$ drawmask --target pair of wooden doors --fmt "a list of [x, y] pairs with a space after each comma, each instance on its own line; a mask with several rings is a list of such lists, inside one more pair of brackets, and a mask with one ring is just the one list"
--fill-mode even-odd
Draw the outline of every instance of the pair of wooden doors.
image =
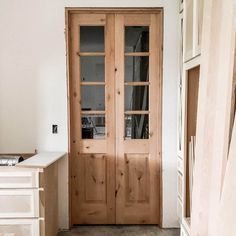
[[161, 110], [162, 44], [162, 9], [137, 10], [125, 9], [115, 10], [108, 9], [102, 10], [77, 10], [69, 10], [68, 25], [70, 92], [70, 131], [71, 135], [70, 148], [70, 170], [71, 224], [160, 224], [160, 203], [161, 179], [160, 175], [161, 155]]

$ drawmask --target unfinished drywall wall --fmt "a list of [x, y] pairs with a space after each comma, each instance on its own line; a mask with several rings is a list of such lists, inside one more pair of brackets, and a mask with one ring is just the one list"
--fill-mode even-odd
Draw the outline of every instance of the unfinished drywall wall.
[[[178, 1], [168, 0], [118, 0], [92, 0], [88, 1], [76, 0], [67, 1], [63, 0], [38, 1], [26, 0], [1, 0], [0, 5], [0, 94], [0, 152], [31, 152], [36, 148], [40, 151], [68, 151], [67, 116], [66, 60], [66, 52], [64, 32], [65, 18], [65, 7], [164, 7], [164, 59], [163, 82], [163, 161], [162, 165], [163, 173], [163, 227], [178, 227], [176, 210], [177, 190], [176, 138], [177, 90], [177, 82], [178, 20]], [[60, 225], [63, 229], [68, 227], [68, 184], [67, 159], [63, 159], [59, 168], [61, 173], [59, 189], [60, 193], [59, 205]], [[58, 134], [51, 134], [51, 124], [58, 124]]]

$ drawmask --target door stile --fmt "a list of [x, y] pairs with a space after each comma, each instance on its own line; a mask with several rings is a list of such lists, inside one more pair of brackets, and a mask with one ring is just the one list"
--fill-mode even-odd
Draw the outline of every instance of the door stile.
[[151, 196], [157, 196], [156, 200], [152, 197], [150, 199], [150, 205], [152, 205], [151, 211], [151, 215], [157, 218], [151, 220], [156, 223], [158, 218], [158, 223], [159, 225], [160, 213], [160, 187], [161, 183], [160, 178], [160, 172], [161, 170], [160, 165], [161, 155], [160, 151], [161, 135], [161, 125], [160, 125], [162, 117], [161, 116], [161, 97], [160, 93], [161, 89], [161, 75], [160, 71], [161, 65], [161, 52], [161, 41], [160, 18], [160, 14], [151, 14], [150, 35], [151, 35], [150, 40], [150, 118], [150, 133], [149, 137], [150, 143], [149, 149], [150, 147], [150, 177], [151, 175], [150, 185], [154, 187], [151, 188]]
[[[116, 77], [116, 131], [117, 129], [116, 152], [117, 161], [116, 168], [116, 224], [160, 224], [160, 193], [161, 185], [160, 181], [161, 135], [161, 87], [161, 48], [162, 44], [161, 25], [161, 13], [158, 14], [143, 15], [133, 14], [117, 14], [115, 21], [115, 49]], [[148, 27], [149, 31], [149, 50], [140, 52], [136, 51], [131, 53], [126, 51], [125, 38], [126, 27], [130, 26], [141, 27]], [[128, 76], [125, 80], [126, 73], [124, 65], [129, 57], [135, 59], [139, 57], [143, 58], [149, 56], [149, 81], [137, 81], [127, 82]], [[125, 89], [130, 85], [134, 90], [135, 86], [146, 86], [149, 91], [148, 102], [149, 100], [149, 108], [136, 110], [126, 110], [125, 106], [126, 102], [125, 97], [128, 96]], [[148, 128], [148, 136], [126, 138], [125, 129], [125, 121], [130, 116], [134, 116], [131, 118], [132, 122], [137, 119], [134, 115], [143, 116], [148, 116], [149, 123]], [[137, 99], [135, 96], [131, 99]]]
[[116, 98], [116, 190], [115, 194], [116, 200], [116, 224], [124, 224], [123, 218], [124, 208], [124, 200], [125, 202], [123, 191], [124, 193], [124, 177], [125, 179], [124, 170], [123, 154], [124, 152], [123, 142], [124, 136], [124, 30], [123, 32], [124, 24], [124, 15], [116, 14], [115, 23], [115, 62], [116, 72], [115, 76], [116, 80], [116, 90], [115, 94]]
[[76, 19], [75, 21], [76, 15], [72, 14], [70, 18], [71, 26], [71, 34], [70, 39], [71, 43], [70, 54], [71, 62], [70, 60], [71, 70], [71, 81], [72, 81], [70, 89], [71, 98], [71, 126], [70, 130], [71, 136], [71, 157], [70, 155], [71, 161], [71, 203], [74, 208], [71, 213], [71, 223], [74, 224], [79, 217], [78, 210], [78, 204], [77, 204], [80, 200], [78, 194], [79, 191], [78, 186], [78, 176], [77, 172], [79, 168], [78, 163], [79, 148], [81, 136], [81, 123], [76, 121], [80, 119], [81, 104], [80, 103], [80, 84], [77, 78], [80, 78], [80, 59], [77, 55], [78, 50], [80, 46], [79, 35], [79, 28], [77, 28]]
[[[71, 128], [72, 140], [71, 145], [72, 173], [71, 178], [72, 186], [71, 191], [72, 213], [72, 224], [115, 224], [115, 218], [115, 146], [114, 142], [115, 136], [114, 124], [115, 120], [114, 105], [114, 59], [114, 14], [97, 14], [93, 15], [87, 14], [71, 14], [71, 62], [72, 72], [71, 74], [73, 87], [71, 87], [72, 100], [71, 105], [72, 118], [71, 121], [73, 125]], [[105, 44], [104, 52], [81, 52], [80, 47], [80, 26], [104, 26], [104, 46]], [[98, 57], [105, 56], [105, 78], [104, 82], [85, 82], [81, 81], [81, 57]], [[82, 97], [81, 86], [105, 86], [105, 110], [90, 110], [92, 111], [82, 110]], [[82, 128], [81, 124], [82, 120], [82, 116], [101, 115], [105, 114], [105, 135], [103, 139], [91, 139], [82, 137]]]
[[115, 159], [116, 161], [115, 154], [116, 156], [115, 149], [115, 136], [116, 138], [115, 122], [115, 64], [115, 18], [114, 14], [107, 14], [106, 18], [105, 39], [105, 49], [106, 53], [105, 60], [105, 66], [106, 96], [106, 124], [107, 130], [106, 134], [107, 142], [107, 187], [109, 186], [110, 189], [107, 189], [107, 215], [109, 224], [115, 224], [115, 210], [116, 212], [115, 205]]

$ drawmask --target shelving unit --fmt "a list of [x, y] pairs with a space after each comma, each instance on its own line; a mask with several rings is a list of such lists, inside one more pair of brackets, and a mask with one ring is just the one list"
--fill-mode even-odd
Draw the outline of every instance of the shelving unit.
[[191, 216], [191, 204], [192, 194], [194, 158], [195, 138], [196, 134], [197, 120], [198, 94], [199, 85], [200, 69], [201, 45], [202, 20], [203, 16], [203, 0], [179, 0], [180, 7], [179, 22], [180, 31], [179, 42], [180, 40], [179, 53], [179, 76], [178, 107], [178, 135], [177, 150], [178, 155], [177, 159], [178, 165], [178, 171], [177, 175], [178, 183], [178, 193], [177, 206], [178, 216], [181, 226], [181, 236], [190, 236]]

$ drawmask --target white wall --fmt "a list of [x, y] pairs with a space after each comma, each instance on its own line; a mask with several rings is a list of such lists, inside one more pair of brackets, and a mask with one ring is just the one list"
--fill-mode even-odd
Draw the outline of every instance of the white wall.
[[[164, 228], [178, 226], [176, 208], [177, 191], [176, 166], [176, 124], [177, 102], [177, 56], [178, 42], [177, 38], [178, 18], [177, 1], [169, 0], [97, 0], [84, 1], [80, 0], [62, 1], [64, 0], [42, 0], [38, 1], [30, 0], [0, 0], [0, 152], [32, 152], [36, 147], [39, 151], [48, 150], [67, 151], [68, 145], [67, 120], [66, 75], [66, 64], [64, 30], [65, 20], [64, 7], [68, 6], [83, 7], [164, 7], [164, 57], [163, 112], [163, 221]], [[65, 229], [68, 225], [68, 198], [67, 194], [60, 194], [60, 226]], [[67, 159], [61, 160], [60, 171], [65, 176], [60, 178], [60, 191], [67, 193]], [[59, 125], [59, 133], [55, 135], [51, 134], [51, 127], [54, 123]]]

